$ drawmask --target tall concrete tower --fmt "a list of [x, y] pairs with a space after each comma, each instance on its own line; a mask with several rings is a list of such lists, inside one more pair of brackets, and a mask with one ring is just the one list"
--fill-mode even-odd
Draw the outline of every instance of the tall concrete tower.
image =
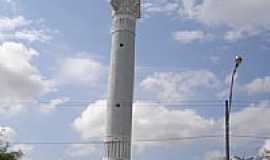
[[110, 72], [109, 81], [109, 92], [107, 104], [107, 126], [106, 131], [104, 156], [103, 160], [130, 160], [131, 154], [131, 142], [132, 120], [132, 113], [133, 93], [135, 54], [135, 39], [136, 21], [140, 16], [140, 0], [112, 0], [111, 3], [113, 11], [112, 12], [112, 37], [111, 60]]

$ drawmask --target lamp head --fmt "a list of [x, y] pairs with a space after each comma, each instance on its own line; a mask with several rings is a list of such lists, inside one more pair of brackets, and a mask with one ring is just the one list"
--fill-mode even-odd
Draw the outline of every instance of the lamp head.
[[241, 56], [236, 56], [235, 59], [235, 63], [236, 67], [240, 67], [239, 66], [242, 62], [243, 60]]

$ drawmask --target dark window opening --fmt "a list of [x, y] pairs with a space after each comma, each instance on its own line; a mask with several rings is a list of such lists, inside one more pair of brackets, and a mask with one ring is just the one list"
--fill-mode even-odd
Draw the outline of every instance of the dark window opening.
[[120, 107], [120, 104], [116, 104], [116, 107]]
[[124, 47], [124, 44], [122, 43], [120, 43], [120, 47]]

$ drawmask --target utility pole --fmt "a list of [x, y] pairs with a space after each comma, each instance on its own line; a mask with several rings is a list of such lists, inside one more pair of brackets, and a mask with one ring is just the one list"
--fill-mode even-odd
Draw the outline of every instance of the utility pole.
[[225, 102], [225, 146], [226, 156], [226, 160], [230, 160], [230, 132], [229, 134], [230, 130], [230, 121], [229, 106], [229, 102], [227, 99]]
[[235, 65], [234, 66], [232, 75], [231, 80], [229, 94], [229, 100], [226, 100], [225, 103], [225, 146], [226, 160], [230, 160], [230, 114], [232, 106], [232, 102], [233, 90], [234, 81], [237, 70], [239, 66], [242, 62], [242, 57], [238, 56], [236, 56], [234, 61]]

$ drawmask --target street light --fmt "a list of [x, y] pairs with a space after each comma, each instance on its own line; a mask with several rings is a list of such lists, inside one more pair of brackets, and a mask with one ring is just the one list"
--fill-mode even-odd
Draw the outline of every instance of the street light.
[[242, 57], [238, 56], [236, 56], [235, 59], [236, 68], [238, 68], [238, 67], [242, 62]]
[[225, 103], [225, 144], [226, 160], [230, 160], [230, 113], [232, 105], [232, 94], [234, 82], [234, 79], [238, 68], [242, 62], [242, 57], [240, 56], [236, 56], [234, 62], [235, 63], [232, 74], [230, 86], [229, 96], [229, 100], [226, 100]]
[[229, 98], [229, 112], [231, 111], [232, 101], [232, 96], [234, 81], [235, 76], [238, 68], [242, 62], [242, 57], [240, 56], [236, 56], [234, 61], [235, 65], [233, 71], [231, 79], [230, 89]]

